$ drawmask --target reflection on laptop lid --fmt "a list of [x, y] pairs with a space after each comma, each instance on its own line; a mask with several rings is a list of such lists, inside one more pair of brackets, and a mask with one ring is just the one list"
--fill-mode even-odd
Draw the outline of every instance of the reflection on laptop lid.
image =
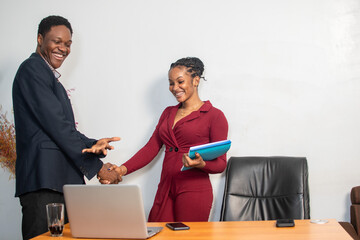
[[142, 198], [140, 188], [135, 185], [66, 185], [63, 187], [65, 200], [71, 231], [73, 237], [90, 238], [132, 238], [143, 239], [151, 237], [160, 231], [163, 227], [153, 228], [147, 228]]

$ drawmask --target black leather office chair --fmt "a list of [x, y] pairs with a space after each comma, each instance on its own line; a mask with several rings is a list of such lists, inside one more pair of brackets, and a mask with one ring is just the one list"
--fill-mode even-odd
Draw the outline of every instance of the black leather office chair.
[[220, 221], [243, 221], [264, 220], [287, 219], [310, 219], [309, 193], [308, 184], [308, 168], [306, 158], [294, 157], [231, 157], [228, 162], [226, 173], [225, 187], [222, 207]]

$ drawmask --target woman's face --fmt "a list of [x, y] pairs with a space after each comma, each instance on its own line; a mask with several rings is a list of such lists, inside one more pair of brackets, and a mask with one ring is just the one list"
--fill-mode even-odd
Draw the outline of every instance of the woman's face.
[[169, 70], [169, 88], [170, 92], [174, 95], [178, 102], [184, 102], [186, 101], [195, 95], [197, 95], [197, 87], [199, 83], [199, 76], [193, 77], [192, 78], [191, 73], [188, 72], [186, 67], [182, 66], [177, 66]]

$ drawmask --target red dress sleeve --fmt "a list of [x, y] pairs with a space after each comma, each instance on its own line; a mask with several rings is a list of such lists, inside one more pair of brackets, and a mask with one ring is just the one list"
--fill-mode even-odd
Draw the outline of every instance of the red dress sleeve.
[[[227, 139], [228, 129], [228, 123], [226, 118], [222, 111], [221, 111], [217, 109], [217, 113], [213, 118], [210, 124], [210, 142], [214, 142], [218, 141], [225, 140]], [[224, 154], [216, 159], [209, 161], [205, 161], [206, 164], [205, 167], [201, 169], [206, 172], [211, 174], [220, 173], [224, 171], [227, 163], [226, 154]]]
[[141, 148], [136, 154], [123, 164], [127, 169], [127, 174], [129, 174], [145, 166], [151, 162], [155, 157], [157, 155], [163, 144], [163, 143], [159, 135], [159, 129], [162, 122], [167, 118], [169, 110], [169, 108], [166, 108], [163, 112], [155, 129], [151, 137], [144, 147]]

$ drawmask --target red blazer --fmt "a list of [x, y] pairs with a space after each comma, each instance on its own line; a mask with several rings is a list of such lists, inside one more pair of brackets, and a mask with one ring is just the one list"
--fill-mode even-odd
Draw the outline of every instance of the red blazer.
[[[181, 172], [182, 162], [182, 158], [183, 154], [189, 152], [189, 147], [227, 139], [228, 128], [228, 124], [223, 112], [211, 105], [210, 101], [206, 101], [199, 110], [194, 112], [178, 121], [174, 127], [173, 126], [176, 113], [180, 105], [167, 107], [163, 112], [153, 134], [147, 144], [141, 149], [130, 159], [124, 164], [128, 170], [128, 174], [141, 168], [151, 162], [158, 153], [162, 146], [166, 145], [165, 155], [163, 163], [161, 177], [153, 207], [149, 217], [149, 221], [157, 221], [156, 217], [162, 211], [162, 207], [170, 188], [171, 184], [176, 184], [180, 183], [182, 187], [188, 190], [192, 188], [196, 189], [200, 185], [211, 187], [208, 173], [220, 173], [224, 171], [226, 167], [226, 153], [214, 160], [206, 161], [206, 166], [201, 169], [192, 169]], [[196, 178], [196, 184], [193, 183]]]

